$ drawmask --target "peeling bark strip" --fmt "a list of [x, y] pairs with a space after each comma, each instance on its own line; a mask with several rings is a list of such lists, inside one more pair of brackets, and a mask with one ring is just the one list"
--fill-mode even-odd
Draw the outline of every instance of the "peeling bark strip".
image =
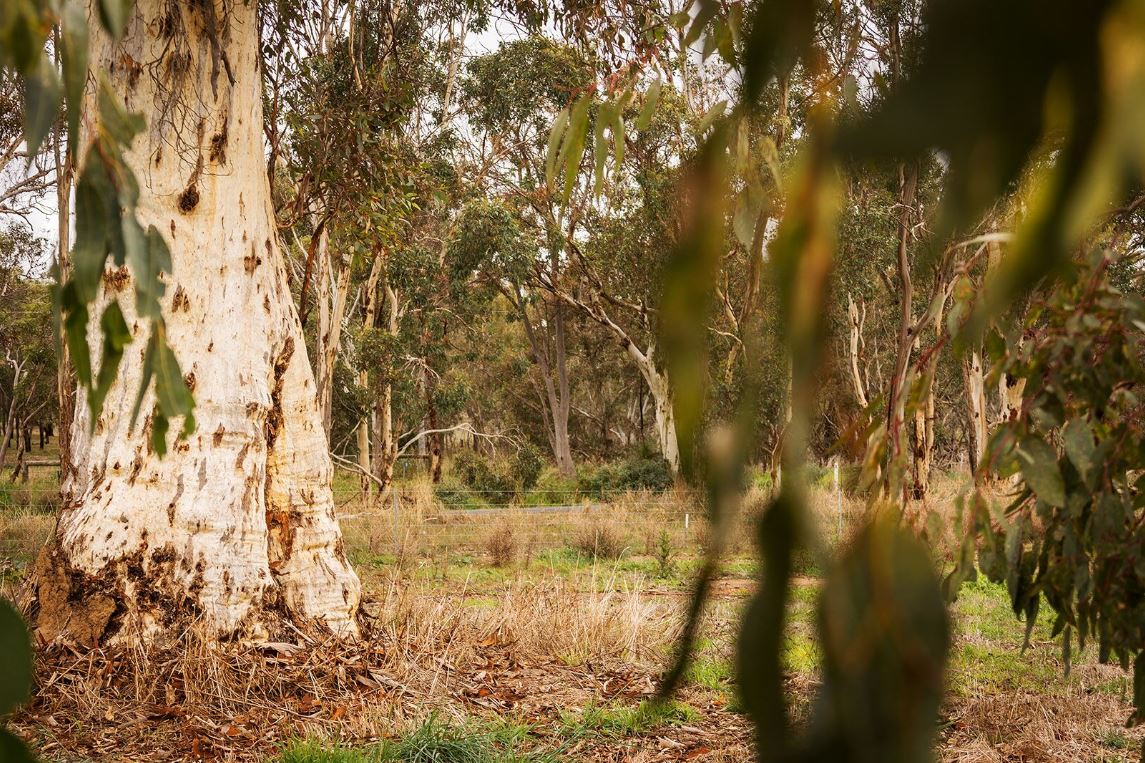
[[[149, 133], [137, 139], [128, 157], [141, 183], [139, 219], [167, 231], [177, 217], [179, 235], [169, 240], [175, 273], [165, 308], [168, 338], [195, 390], [198, 431], [160, 460], [148, 449], [149, 423], [130, 429], [130, 416], [141, 375], [143, 336], [128, 350], [99, 420], [90, 428], [85, 396], [77, 396], [73, 441], [75, 469], [65, 478], [63, 506], [54, 537], [32, 576], [29, 587], [39, 635], [92, 644], [160, 635], [180, 627], [180, 618], [194, 617], [222, 636], [257, 639], [285, 629], [285, 620], [321, 624], [338, 634], [355, 636], [360, 586], [345, 558], [330, 488], [332, 471], [299, 320], [286, 287], [286, 274], [276, 237], [262, 147], [256, 4], [206, 0], [192, 4], [137, 0], [124, 41], [115, 45], [92, 23], [92, 61], [101, 67], [126, 55], [157, 76], [133, 78], [122, 68], [112, 73], [111, 84], [132, 108], [148, 109]], [[115, 298], [119, 277], [105, 284], [102, 301]], [[131, 299], [120, 300], [129, 324], [135, 322]], [[249, 241], [266, 240], [266, 251], [254, 256]], [[98, 321], [93, 321], [89, 342], [98, 344]], [[99, 117], [89, 108], [84, 125]]]

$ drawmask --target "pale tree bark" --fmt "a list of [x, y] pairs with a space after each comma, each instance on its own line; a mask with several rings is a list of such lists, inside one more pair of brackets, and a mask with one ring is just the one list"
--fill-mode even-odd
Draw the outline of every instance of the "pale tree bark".
[[646, 382], [653, 402], [655, 431], [662, 455], [674, 475], [679, 473], [680, 465], [680, 456], [668, 375], [656, 368], [651, 355], [652, 347], [646, 352], [642, 352], [631, 341], [627, 346], [628, 352], [637, 366]]
[[1000, 421], [1004, 422], [1016, 419], [1020, 413], [1024, 392], [1025, 378], [1016, 378], [1004, 372], [999, 379], [998, 388], [1000, 416]]
[[10, 442], [17, 430], [17, 412], [21, 386], [24, 380], [24, 371], [26, 363], [16, 355], [9, 351], [6, 355], [6, 363], [12, 370], [12, 390], [0, 431], [0, 471], [5, 467]]
[[866, 306], [863, 300], [861, 309], [857, 306], [850, 294], [848, 295], [849, 339], [849, 356], [852, 387], [858, 403], [861, 408], [866, 409], [869, 403], [866, 387], [860, 369], [863, 349], [866, 344], [863, 335], [866, 313]]
[[[925, 399], [917, 404], [914, 414], [914, 434], [913, 465], [915, 484], [915, 498], [924, 499], [929, 491], [929, 481], [932, 463], [935, 438], [935, 410], [934, 378], [937, 368], [938, 353], [931, 349], [924, 371], [928, 379]], [[937, 285], [935, 292], [943, 301], [939, 304], [934, 320], [935, 342], [941, 338], [943, 327], [945, 284], [940, 281]], [[917, 351], [921, 346], [920, 340], [923, 327], [919, 325], [915, 345]]]
[[[73, 432], [74, 475], [64, 487], [64, 503], [52, 541], [40, 558], [31, 581], [39, 636], [86, 642], [128, 641], [182, 631], [192, 619], [219, 636], [259, 639], [285, 631], [285, 622], [324, 627], [342, 636], [356, 635], [360, 585], [345, 556], [330, 487], [332, 470], [302, 333], [276, 235], [263, 152], [256, 3], [171, 4], [162, 0], [137, 0], [123, 42], [115, 44], [93, 24], [92, 63], [108, 70], [116, 94], [148, 117], [148, 132], [138, 137], [127, 157], [140, 182], [139, 221], [157, 226], [170, 244], [174, 271], [164, 303], [168, 337], [196, 399], [197, 430], [160, 459], [149, 447], [150, 415], [131, 428], [131, 412], [141, 376], [146, 324], [136, 320], [123, 278], [106, 279], [102, 300], [118, 298], [135, 335], [101, 414], [93, 423], [83, 395], [78, 397]], [[155, 75], [138, 77], [120, 62], [135, 61]], [[149, 391], [142, 407], [146, 414], [154, 402]], [[89, 342], [99, 341], [94, 324]]]
[[987, 404], [983, 371], [980, 354], [976, 350], [966, 354], [963, 360], [963, 373], [967, 407], [966, 412], [968, 436], [967, 440], [969, 464], [971, 472], [978, 479], [978, 469], [982, 462], [988, 435], [986, 410]]
[[[979, 347], [974, 349], [963, 358], [963, 373], [967, 407], [966, 411], [968, 456], [970, 469], [976, 480], [980, 478], [978, 471], [984, 457], [989, 435], [988, 402], [985, 385], [984, 370]], [[986, 243], [987, 258], [986, 273], [987, 279], [1001, 259], [1001, 250], [997, 242]]]
[[912, 164], [899, 166], [898, 237], [896, 261], [900, 284], [900, 321], [895, 366], [889, 387], [889, 397], [887, 413], [887, 435], [889, 439], [889, 455], [892, 462], [900, 455], [905, 421], [905, 409], [909, 363], [915, 339], [912, 335], [913, 317], [912, 313], [913, 285], [908, 250], [910, 235], [910, 217], [914, 202], [917, 178], [917, 166]]
[[347, 258], [338, 257], [336, 262], [330, 250], [328, 228], [323, 229], [319, 242], [317, 258], [320, 271], [315, 297], [318, 304], [318, 323], [315, 335], [315, 371], [318, 407], [321, 413], [323, 429], [328, 441], [331, 433], [333, 388], [336, 363], [341, 346], [341, 335], [345, 319], [351, 271], [351, 264]]
[[[64, 130], [58, 127], [53, 145], [53, 153], [57, 182], [56, 186], [57, 204], [57, 259], [58, 277], [61, 283], [70, 276], [70, 201], [71, 197], [73, 153], [72, 148], [62, 145], [64, 141]], [[68, 475], [72, 468], [70, 433], [74, 408], [75, 379], [69, 351], [61, 336], [59, 343], [56, 386], [59, 414], [57, 439], [59, 450], [60, 475]]]
[[[397, 455], [397, 440], [394, 428], [392, 404], [392, 385], [388, 380], [382, 387], [380, 393], [374, 403], [373, 420], [374, 424], [373, 451], [373, 473], [379, 480], [384, 489], [392, 483]], [[397, 293], [385, 279], [383, 273], [383, 290], [385, 295], [386, 327], [392, 337], [397, 335], [400, 315]]]
[[[377, 314], [378, 288], [385, 253], [379, 248], [374, 254], [374, 259], [365, 285], [363, 325], [367, 330], [374, 328]], [[375, 482], [369, 476], [373, 474], [370, 447], [370, 425], [373, 415], [367, 414], [359, 423], [356, 432], [358, 451], [358, 464], [363, 473], [361, 482], [363, 491], [368, 498]], [[359, 387], [369, 389], [369, 371], [364, 362], [359, 370], [357, 380]]]

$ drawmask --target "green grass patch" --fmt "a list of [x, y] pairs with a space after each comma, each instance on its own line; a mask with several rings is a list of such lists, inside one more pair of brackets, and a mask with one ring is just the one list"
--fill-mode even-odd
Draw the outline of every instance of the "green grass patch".
[[605, 706], [591, 705], [578, 714], [564, 712], [560, 718], [559, 733], [572, 741], [590, 736], [616, 738], [638, 735], [664, 726], [679, 725], [698, 720], [698, 713], [688, 705], [675, 701], [660, 702], [644, 701], [636, 706]]
[[729, 688], [734, 676], [734, 669], [728, 660], [709, 656], [697, 655], [689, 665], [685, 673], [684, 680], [688, 683], [715, 691], [723, 691]]
[[383, 745], [363, 749], [342, 747], [336, 744], [310, 739], [292, 742], [286, 746], [277, 759], [275, 763], [378, 763], [384, 759], [381, 757]]
[[563, 760], [556, 751], [531, 744], [531, 728], [525, 725], [502, 721], [454, 725], [431, 717], [425, 723], [396, 740], [359, 748], [354, 748], [312, 739], [296, 741], [286, 746], [275, 763], [559, 763]]

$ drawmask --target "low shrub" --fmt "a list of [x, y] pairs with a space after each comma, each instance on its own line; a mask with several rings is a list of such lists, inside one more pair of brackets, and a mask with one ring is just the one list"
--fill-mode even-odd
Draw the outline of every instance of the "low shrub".
[[518, 491], [528, 491], [535, 487], [545, 465], [545, 460], [543, 454], [539, 448], [531, 443], [525, 443], [520, 446], [512, 458], [510, 464], [511, 475]]
[[608, 463], [597, 466], [585, 466], [578, 470], [578, 488], [585, 494], [591, 497], [602, 497], [610, 493], [641, 490], [657, 493], [665, 492], [673, 486], [674, 479], [667, 461], [659, 457], [629, 459], [624, 461]]
[[486, 502], [494, 504], [507, 503], [520, 493], [530, 490], [536, 485], [545, 465], [544, 457], [540, 449], [530, 443], [524, 443], [509, 459], [490, 459], [474, 451], [462, 451], [453, 458], [453, 468], [457, 476], [466, 487], [482, 496]]
[[517, 490], [509, 468], [503, 463], [495, 462], [474, 451], [463, 451], [454, 456], [453, 465], [459, 478], [471, 490], [484, 494], [490, 503], [502, 503]]
[[600, 559], [613, 560], [620, 559], [627, 547], [625, 539], [619, 529], [610, 522], [594, 519], [580, 526], [573, 539], [573, 548], [583, 555]]
[[543, 469], [535, 485], [524, 498], [527, 505], [567, 505], [579, 503], [580, 495], [576, 479], [562, 476], [554, 466]]
[[507, 567], [514, 563], [517, 553], [517, 544], [515, 535], [511, 526], [507, 522], [493, 529], [491, 533], [486, 537], [485, 548], [491, 564], [495, 567]]

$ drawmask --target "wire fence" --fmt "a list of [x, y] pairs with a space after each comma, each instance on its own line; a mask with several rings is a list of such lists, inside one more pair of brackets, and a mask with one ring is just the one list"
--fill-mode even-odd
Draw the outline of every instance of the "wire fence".
[[[423, 478], [381, 492], [363, 489], [357, 479], [341, 474], [333, 484], [335, 508], [351, 558], [387, 562], [426, 559], [436, 563], [458, 557], [481, 558], [496, 566], [537, 557], [547, 552], [562, 551], [608, 559], [638, 556], [687, 555], [701, 553], [708, 543], [710, 531], [699, 492], [678, 487], [663, 491], [540, 489], [524, 491], [481, 491], [450, 484], [435, 485]], [[0, 578], [29, 564], [51, 533], [60, 501], [55, 471], [35, 468], [28, 482], [0, 480]], [[836, 482], [831, 489], [812, 491], [812, 506], [827, 541], [841, 540], [862, 512], [861, 502], [845, 496]], [[731, 554], [752, 551], [753, 523], [768, 496], [750, 492], [744, 510], [726, 537]]]

